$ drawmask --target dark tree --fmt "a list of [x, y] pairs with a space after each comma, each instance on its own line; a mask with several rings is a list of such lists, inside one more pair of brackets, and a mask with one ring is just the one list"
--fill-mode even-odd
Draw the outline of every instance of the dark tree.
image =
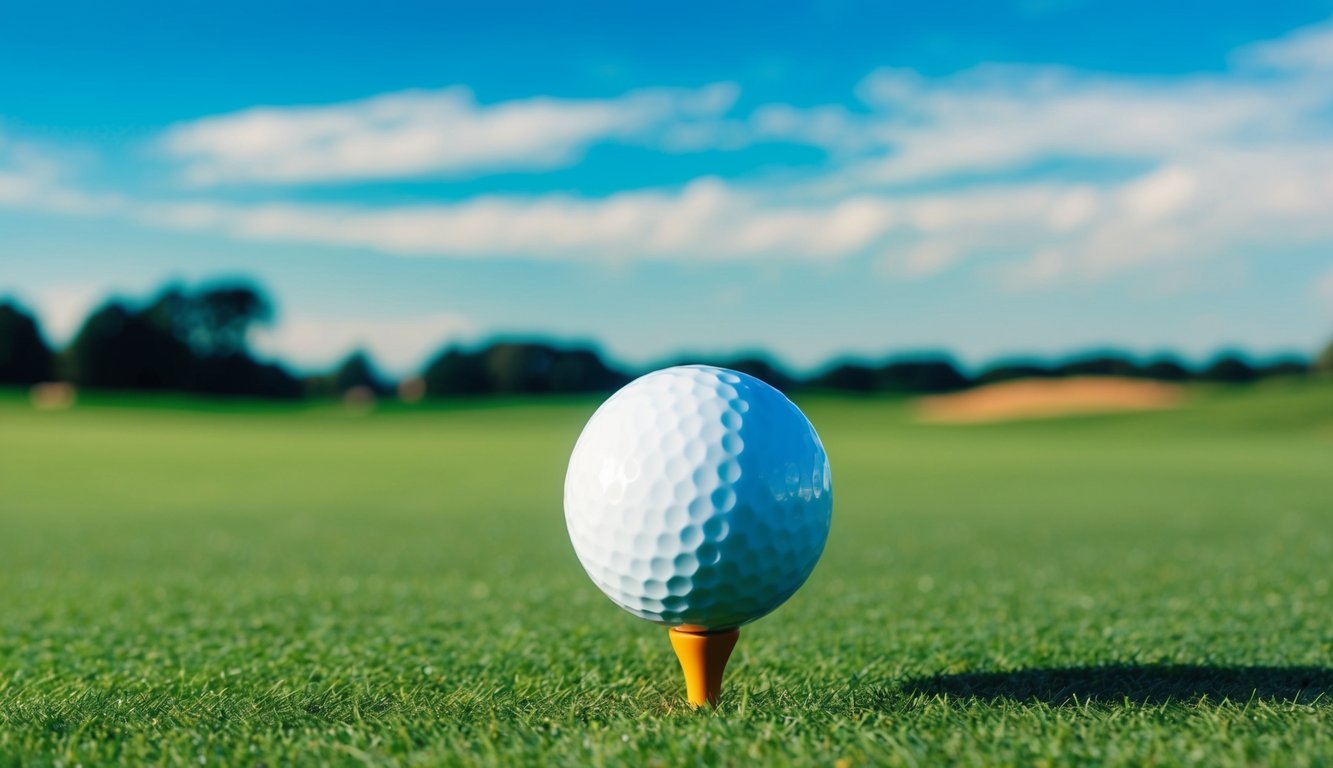
[[964, 389], [970, 385], [970, 380], [959, 371], [952, 360], [942, 357], [893, 360], [887, 363], [879, 370], [877, 377], [877, 388], [889, 392], [912, 394], [925, 394], [950, 392]]
[[861, 393], [873, 392], [876, 388], [878, 375], [875, 370], [865, 365], [854, 363], [840, 363], [817, 375], [810, 382], [812, 386], [819, 388]]
[[190, 295], [177, 286], [168, 287], [145, 311], [146, 315], [161, 326], [168, 328], [199, 357], [223, 357], [248, 353], [247, 337], [251, 328], [271, 322], [273, 318], [272, 303], [256, 288], [246, 283], [221, 283], [204, 287]]
[[304, 390], [300, 381], [282, 365], [277, 363], [254, 362], [249, 379], [252, 393], [258, 396], [286, 399], [301, 399], [304, 395]]
[[108, 303], [91, 314], [65, 354], [70, 377], [76, 384], [92, 388], [190, 391], [205, 394], [289, 398], [302, 394], [301, 383], [279, 366], [259, 362], [250, 355], [245, 338], [250, 327], [271, 317], [271, 307], [257, 290], [240, 285], [207, 288], [192, 294], [177, 286], [167, 288], [139, 312], [117, 302]]
[[1192, 375], [1190, 370], [1177, 359], [1170, 357], [1161, 357], [1151, 361], [1143, 367], [1142, 372], [1145, 377], [1156, 380], [1168, 382], [1183, 382], [1189, 380]]
[[77, 385], [90, 388], [159, 390], [168, 389], [187, 389], [193, 377], [191, 350], [151, 315], [132, 311], [114, 300], [94, 311], [87, 319], [66, 352], [69, 379]]
[[1304, 376], [1312, 372], [1313, 368], [1311, 362], [1303, 358], [1293, 356], [1274, 360], [1257, 367], [1256, 373], [1259, 378], [1283, 377], [1297, 377]]
[[551, 392], [568, 393], [583, 393], [611, 391], [621, 386], [629, 380], [628, 376], [607, 366], [594, 350], [583, 348], [577, 348], [558, 352], [551, 366], [549, 376], [549, 388]]
[[280, 365], [260, 362], [246, 354], [229, 354], [194, 358], [191, 363], [191, 380], [188, 387], [189, 391], [205, 394], [225, 396], [239, 396], [284, 399], [296, 399], [304, 396], [305, 392], [302, 382]]
[[331, 387], [334, 394], [341, 395], [355, 388], [364, 388], [377, 396], [389, 395], [393, 390], [392, 384], [378, 372], [370, 358], [364, 351], [358, 350], [349, 355], [338, 367], [331, 376]]
[[1023, 379], [1040, 378], [1050, 378], [1057, 376], [1055, 372], [1046, 366], [1034, 363], [1018, 362], [1005, 362], [1001, 361], [984, 370], [976, 379], [976, 383], [980, 385]]
[[551, 384], [551, 372], [557, 357], [557, 351], [545, 344], [517, 342], [497, 342], [484, 352], [484, 358], [487, 375], [493, 392], [501, 394], [535, 394], [549, 391]]
[[471, 353], [455, 347], [446, 350], [434, 359], [426, 368], [422, 375], [427, 395], [434, 396], [482, 395], [490, 392], [490, 382], [481, 353]]
[[1134, 377], [1142, 376], [1144, 372], [1140, 366], [1127, 356], [1114, 353], [1080, 357], [1065, 362], [1055, 368], [1055, 374], [1065, 376], [1101, 376]]
[[43, 339], [35, 319], [22, 308], [15, 304], [7, 302], [0, 302], [0, 385], [28, 385], [52, 379], [53, 373], [53, 356]]
[[173, 336], [191, 351], [190, 372], [187, 388], [191, 391], [208, 394], [284, 398], [295, 398], [305, 394], [301, 382], [280, 366], [256, 360], [248, 347], [248, 334], [253, 327], [272, 322], [274, 312], [270, 301], [259, 289], [246, 282], [220, 282], [206, 285], [189, 293], [177, 287], [168, 287], [143, 313], [157, 324], [170, 329]]
[[562, 349], [535, 342], [502, 341], [474, 351], [452, 347], [445, 350], [428, 365], [422, 375], [426, 393], [432, 396], [448, 396], [494, 394], [580, 393], [612, 391], [630, 380], [626, 374], [607, 365], [594, 350], [587, 348]]
[[1247, 362], [1237, 354], [1229, 353], [1218, 357], [1200, 373], [1200, 378], [1205, 381], [1228, 384], [1241, 384], [1253, 382], [1258, 377], [1255, 369]]

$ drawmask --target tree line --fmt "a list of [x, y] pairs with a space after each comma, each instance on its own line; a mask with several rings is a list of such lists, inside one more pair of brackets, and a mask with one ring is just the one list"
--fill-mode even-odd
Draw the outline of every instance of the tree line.
[[[158, 391], [281, 399], [357, 396], [453, 397], [608, 392], [628, 382], [634, 373], [603, 359], [594, 348], [541, 342], [504, 340], [468, 347], [451, 345], [432, 358], [419, 375], [397, 382], [380, 372], [365, 351], [354, 352], [329, 372], [299, 377], [283, 364], [258, 358], [247, 342], [252, 328], [273, 322], [274, 307], [262, 290], [249, 282], [221, 282], [194, 287], [170, 285], [142, 304], [112, 299], [93, 310], [63, 350], [49, 347], [33, 314], [13, 301], [0, 301], [0, 385], [23, 386], [59, 379], [90, 390]], [[708, 362], [749, 373], [784, 391], [817, 390], [870, 394], [939, 394], [1007, 380], [1083, 376], [1118, 376], [1174, 382], [1201, 381], [1238, 385], [1276, 376], [1302, 376], [1320, 372], [1333, 375], [1332, 342], [1316, 360], [1293, 357], [1256, 365], [1240, 354], [1226, 353], [1197, 368], [1169, 355], [1146, 361], [1112, 352], [1076, 356], [1057, 363], [999, 361], [970, 376], [945, 355], [893, 357], [880, 362], [839, 361], [806, 378], [790, 374], [762, 355], [678, 362]]]

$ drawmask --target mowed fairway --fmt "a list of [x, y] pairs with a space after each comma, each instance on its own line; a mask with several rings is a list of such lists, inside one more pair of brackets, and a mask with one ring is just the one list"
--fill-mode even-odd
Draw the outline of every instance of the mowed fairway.
[[807, 586], [780, 611], [744, 629], [717, 712], [689, 711], [665, 631], [621, 612], [586, 580], [565, 537], [561, 499], [564, 464], [592, 400], [388, 409], [360, 417], [338, 409], [94, 401], [65, 412], [35, 412], [16, 394], [0, 400], [0, 764], [569, 764], [1068, 764], [1326, 765], [1333, 762], [1333, 386], [1275, 384], [1236, 392], [1199, 394], [1181, 411], [982, 426], [918, 426], [900, 402], [811, 398], [802, 402], [831, 452], [835, 493], [834, 529], [823, 560]]

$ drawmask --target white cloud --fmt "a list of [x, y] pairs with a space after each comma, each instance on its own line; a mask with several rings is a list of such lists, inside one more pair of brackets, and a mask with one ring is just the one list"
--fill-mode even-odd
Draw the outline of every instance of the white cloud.
[[1032, 288], [1057, 280], [1093, 280], [1137, 266], [1194, 260], [1233, 246], [1269, 247], [1333, 239], [1333, 148], [1295, 147], [1273, 151], [1224, 152], [1169, 166], [1117, 183], [1046, 181], [984, 185], [923, 194], [872, 192], [822, 199], [802, 199], [797, 188], [781, 190], [782, 196], [713, 179], [699, 180], [678, 191], [633, 191], [594, 199], [561, 195], [477, 198], [449, 204], [384, 207], [317, 204], [139, 203], [127, 211], [149, 226], [218, 233], [255, 242], [297, 242], [372, 249], [401, 255], [458, 258], [506, 258], [616, 262], [653, 260], [770, 261], [789, 259], [830, 261], [887, 251], [891, 274], [923, 278], [985, 254], [1009, 263], [1015, 273], [999, 282], [1008, 288]]
[[119, 195], [92, 194], [70, 188], [65, 181], [68, 171], [57, 152], [48, 147], [15, 138], [5, 132], [0, 132], [0, 206], [21, 208], [73, 215], [94, 215], [109, 212], [121, 205], [123, 201]]
[[[644, 260], [827, 261], [877, 257], [892, 276], [921, 278], [967, 265], [1009, 290], [1029, 290], [1063, 281], [1096, 280], [1135, 269], [1181, 270], [1219, 253], [1333, 242], [1333, 79], [1320, 72], [1333, 24], [1239, 51], [1232, 72], [1178, 77], [1109, 76], [1047, 67], [988, 66], [935, 80], [910, 72], [883, 70], [866, 77], [857, 90], [868, 108], [762, 106], [747, 115], [731, 115], [734, 86], [686, 90], [645, 89], [607, 100], [528, 99], [481, 106], [464, 90], [401, 93], [334, 106], [255, 109], [178, 126], [165, 139], [198, 181], [309, 181], [571, 163], [591, 143], [608, 140], [650, 142], [660, 149], [735, 147], [754, 141], [795, 141], [827, 148], [834, 158], [814, 177], [759, 181], [699, 179], [678, 190], [630, 189], [595, 199], [567, 194], [477, 197], [449, 203], [392, 206], [224, 202], [216, 197], [185, 201], [132, 201], [78, 195], [37, 164], [0, 163], [0, 204], [125, 215], [152, 226], [213, 232], [252, 241], [324, 244], [445, 258], [518, 258], [628, 262]], [[1098, 171], [1032, 171], [1042, 163], [1071, 158], [1099, 160]]]
[[730, 108], [738, 92], [733, 84], [718, 84], [694, 90], [652, 89], [633, 91], [617, 99], [579, 100], [538, 97], [481, 106], [467, 88], [391, 93], [357, 101], [324, 106], [261, 107], [181, 124], [170, 129], [162, 139], [164, 150], [184, 163], [186, 178], [200, 186], [226, 182], [286, 183], [411, 177], [432, 174], [453, 175], [515, 169], [548, 169], [574, 163], [589, 145], [603, 140], [646, 141], [658, 133], [705, 118], [714, 118]]
[[[872, 112], [843, 120], [851, 134], [874, 145], [820, 183], [824, 196], [889, 190], [921, 200], [916, 222], [929, 242], [909, 250], [901, 273], [925, 275], [972, 257], [1005, 253], [1003, 286], [1031, 288], [1065, 279], [1095, 279], [1127, 269], [1193, 259], [1235, 248], [1268, 248], [1333, 239], [1333, 81], [1324, 73], [1333, 63], [1333, 24], [1325, 24], [1238, 52], [1236, 69], [1226, 74], [1169, 78], [1095, 75], [1052, 67], [984, 66], [950, 77], [930, 80], [910, 71], [880, 70], [865, 79], [857, 91]], [[1070, 176], [1047, 172], [1045, 183], [1023, 182], [1015, 172], [1071, 157], [1100, 161], [1119, 175]], [[911, 193], [925, 183], [954, 191], [934, 194], [934, 202]]]
[[1301, 28], [1280, 39], [1248, 46], [1238, 51], [1234, 58], [1239, 65], [1305, 72], [1316, 72], [1333, 70], [1333, 20], [1324, 23]]
[[248, 206], [213, 204], [155, 204], [140, 211], [143, 221], [161, 226], [222, 232], [239, 238], [263, 241], [291, 241], [371, 248], [406, 255], [431, 255], [470, 258], [493, 256], [611, 260], [654, 259], [756, 259], [779, 256], [819, 259], [840, 258], [864, 249], [892, 225], [891, 205], [875, 198], [849, 198], [831, 205], [801, 206], [768, 206], [752, 193], [739, 191], [716, 180], [700, 180], [677, 193], [627, 192], [600, 199], [548, 196], [524, 199], [491, 197], [451, 204], [390, 208], [279, 204]]
[[1135, 180], [1120, 190], [1120, 202], [1129, 218], [1147, 222], [1165, 219], [1181, 212], [1195, 199], [1199, 184], [1195, 174], [1184, 168], [1173, 166], [1160, 169]]
[[1114, 160], [1161, 161], [1187, 157], [1200, 148], [1289, 141], [1326, 101], [1333, 89], [1296, 80], [1264, 81], [1239, 76], [1159, 80], [1093, 75], [1053, 68], [988, 65], [949, 78], [930, 80], [895, 71], [876, 71], [861, 85], [861, 93], [878, 112], [866, 129], [885, 150], [881, 157], [869, 159], [862, 171], [866, 181], [901, 184], [950, 175], [991, 174], [1015, 170], [1044, 159], [1087, 158]]
[[754, 140], [775, 140], [812, 145], [840, 153], [854, 152], [873, 147], [877, 141], [864, 118], [858, 118], [839, 106], [824, 106], [802, 109], [781, 103], [759, 107], [750, 118], [749, 125]]
[[283, 317], [273, 328], [262, 328], [252, 331], [252, 343], [259, 352], [276, 357], [310, 370], [330, 369], [352, 350], [360, 349], [368, 352], [378, 366], [394, 376], [418, 371], [430, 356], [449, 343], [470, 339], [475, 332], [473, 324], [464, 316], [448, 313], [437, 313], [423, 316], [374, 320], [349, 318], [345, 315]]

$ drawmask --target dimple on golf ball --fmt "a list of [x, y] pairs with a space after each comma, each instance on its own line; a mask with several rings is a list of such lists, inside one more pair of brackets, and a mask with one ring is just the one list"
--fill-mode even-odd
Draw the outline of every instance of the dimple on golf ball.
[[832, 497], [828, 456], [811, 424], [793, 403], [771, 386], [747, 374], [710, 366], [680, 366], [652, 372], [628, 384], [599, 407], [583, 430], [571, 456], [565, 483], [564, 503], [568, 532], [578, 557], [590, 577], [611, 600], [633, 614], [658, 623], [698, 631], [731, 629], [763, 616], [781, 605], [805, 582], [822, 554], [831, 523]]

